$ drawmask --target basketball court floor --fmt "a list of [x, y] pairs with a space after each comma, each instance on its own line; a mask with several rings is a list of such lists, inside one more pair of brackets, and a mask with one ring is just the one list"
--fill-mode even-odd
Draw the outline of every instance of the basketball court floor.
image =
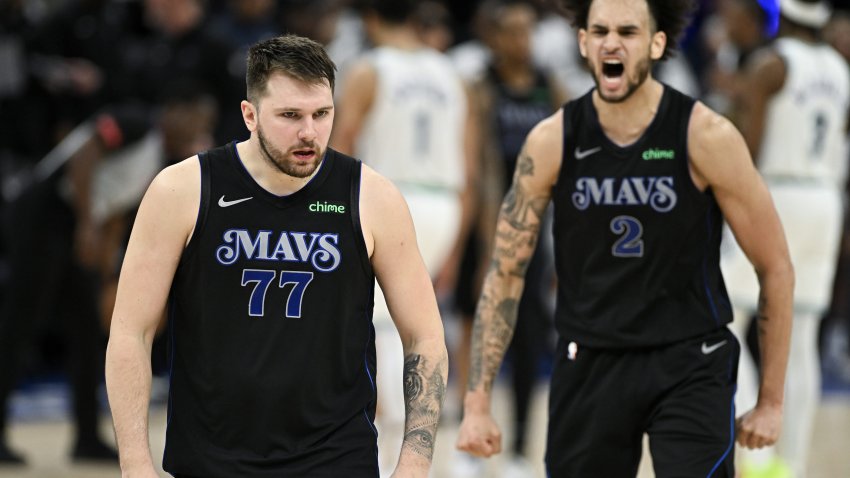
[[[62, 396], [47, 397], [31, 392], [17, 394], [13, 399], [21, 405], [22, 401], [35, 402], [28, 405], [53, 410], [51, 414], [42, 411], [31, 416], [20, 415], [13, 419], [9, 432], [10, 445], [27, 455], [30, 465], [25, 468], [0, 466], [0, 478], [112, 478], [120, 476], [117, 466], [90, 465], [70, 463], [68, 456], [73, 431], [62, 409]], [[811, 455], [808, 478], [850, 478], [850, 393], [825, 393], [817, 418], [813, 449]], [[542, 461], [545, 439], [546, 393], [545, 386], [541, 385], [535, 396], [532, 414], [532, 428], [529, 441], [530, 459], [535, 467], [535, 477], [545, 477]], [[456, 457], [454, 446], [457, 430], [457, 421], [444, 418], [438, 437], [433, 478], [453, 478], [453, 464]], [[151, 445], [156, 462], [161, 460], [164, 443], [165, 409], [160, 398], [151, 413]], [[498, 385], [494, 398], [494, 412], [501, 417], [507, 417], [509, 406], [509, 395], [506, 388]], [[500, 455], [486, 462], [481, 478], [500, 478], [506, 458]], [[103, 435], [112, 441], [111, 423], [107, 415], [102, 419]], [[640, 478], [652, 478], [651, 464], [645, 460], [641, 465]], [[505, 436], [505, 443], [510, 443], [511, 430], [509, 421], [504, 418], [500, 420]], [[457, 409], [447, 402], [445, 417], [457, 417]], [[457, 402], [455, 393], [451, 388], [449, 402]], [[170, 476], [160, 471], [162, 478]]]

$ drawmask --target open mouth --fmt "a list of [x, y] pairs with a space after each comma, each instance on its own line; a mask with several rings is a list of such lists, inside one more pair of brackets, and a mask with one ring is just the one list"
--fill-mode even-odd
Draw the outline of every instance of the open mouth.
[[624, 65], [618, 60], [605, 60], [602, 65], [602, 73], [604, 77], [612, 79], [618, 78], [622, 76], [624, 72]]
[[293, 151], [293, 155], [300, 159], [310, 159], [315, 156], [315, 151], [311, 149], [299, 149], [301, 150], [297, 150]]

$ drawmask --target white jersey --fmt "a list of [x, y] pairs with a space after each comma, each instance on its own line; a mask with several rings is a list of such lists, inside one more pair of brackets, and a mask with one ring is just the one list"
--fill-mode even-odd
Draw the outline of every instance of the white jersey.
[[437, 51], [425, 48], [411, 51], [379, 46], [365, 56], [377, 71], [376, 93], [373, 104], [357, 141], [355, 155], [402, 188], [408, 186], [459, 191], [464, 185], [464, 128], [467, 112], [466, 100], [461, 80], [446, 57]]
[[[795, 272], [794, 306], [797, 313], [820, 315], [829, 305], [840, 239], [843, 212], [842, 195], [847, 160], [844, 129], [850, 92], [850, 74], [843, 58], [828, 46], [808, 44], [794, 39], [777, 39], [776, 49], [786, 63], [786, 79], [782, 89], [769, 100], [758, 165], [769, 189], [784, 229]], [[736, 307], [755, 310], [760, 290], [756, 274], [743, 251], [736, 245], [725, 250], [722, 263], [723, 275], [731, 298]], [[733, 237], [729, 234], [730, 244], [735, 244]]]
[[844, 154], [845, 124], [850, 98], [850, 74], [844, 59], [834, 50], [826, 44], [809, 44], [792, 38], [781, 38], [774, 43], [776, 50], [786, 63], [786, 80], [781, 90], [770, 100], [766, 114], [766, 123], [757, 164], [760, 171], [767, 180], [799, 179], [830, 183], [842, 188], [847, 159]]

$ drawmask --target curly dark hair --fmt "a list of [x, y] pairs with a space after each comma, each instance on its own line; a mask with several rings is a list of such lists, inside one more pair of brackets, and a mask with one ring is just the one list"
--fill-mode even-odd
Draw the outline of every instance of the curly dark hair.
[[[656, 24], [656, 30], [665, 32], [667, 39], [667, 44], [661, 60], [665, 59], [672, 55], [677, 46], [679, 38], [689, 23], [697, 5], [694, 0], [647, 0], [650, 13]], [[560, 0], [559, 5], [561, 11], [574, 27], [583, 29], [587, 28], [587, 23], [590, 6], [593, 0]]]

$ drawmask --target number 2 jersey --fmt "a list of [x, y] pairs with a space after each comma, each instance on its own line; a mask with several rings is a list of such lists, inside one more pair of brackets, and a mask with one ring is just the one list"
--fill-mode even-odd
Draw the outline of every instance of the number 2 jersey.
[[182, 256], [171, 289], [169, 316], [171, 378], [164, 469], [172, 473], [209, 477], [239, 477], [338, 476], [377, 476], [375, 414], [375, 353], [372, 323], [373, 275], [359, 220], [360, 162], [329, 149], [315, 176], [300, 190], [288, 196], [275, 196], [258, 185], [244, 167], [234, 143], [200, 155], [202, 185], [200, 210], [194, 233]]
[[581, 346], [604, 348], [631, 348], [661, 345], [704, 334], [731, 321], [731, 309], [719, 267], [722, 215], [711, 191], [699, 192], [690, 175], [686, 133], [695, 100], [665, 85], [656, 115], [642, 136], [630, 145], [622, 147], [609, 140], [601, 128], [592, 99], [592, 91], [564, 106], [564, 138], [561, 170], [553, 191], [556, 268], [559, 280], [555, 324], [560, 336]]

